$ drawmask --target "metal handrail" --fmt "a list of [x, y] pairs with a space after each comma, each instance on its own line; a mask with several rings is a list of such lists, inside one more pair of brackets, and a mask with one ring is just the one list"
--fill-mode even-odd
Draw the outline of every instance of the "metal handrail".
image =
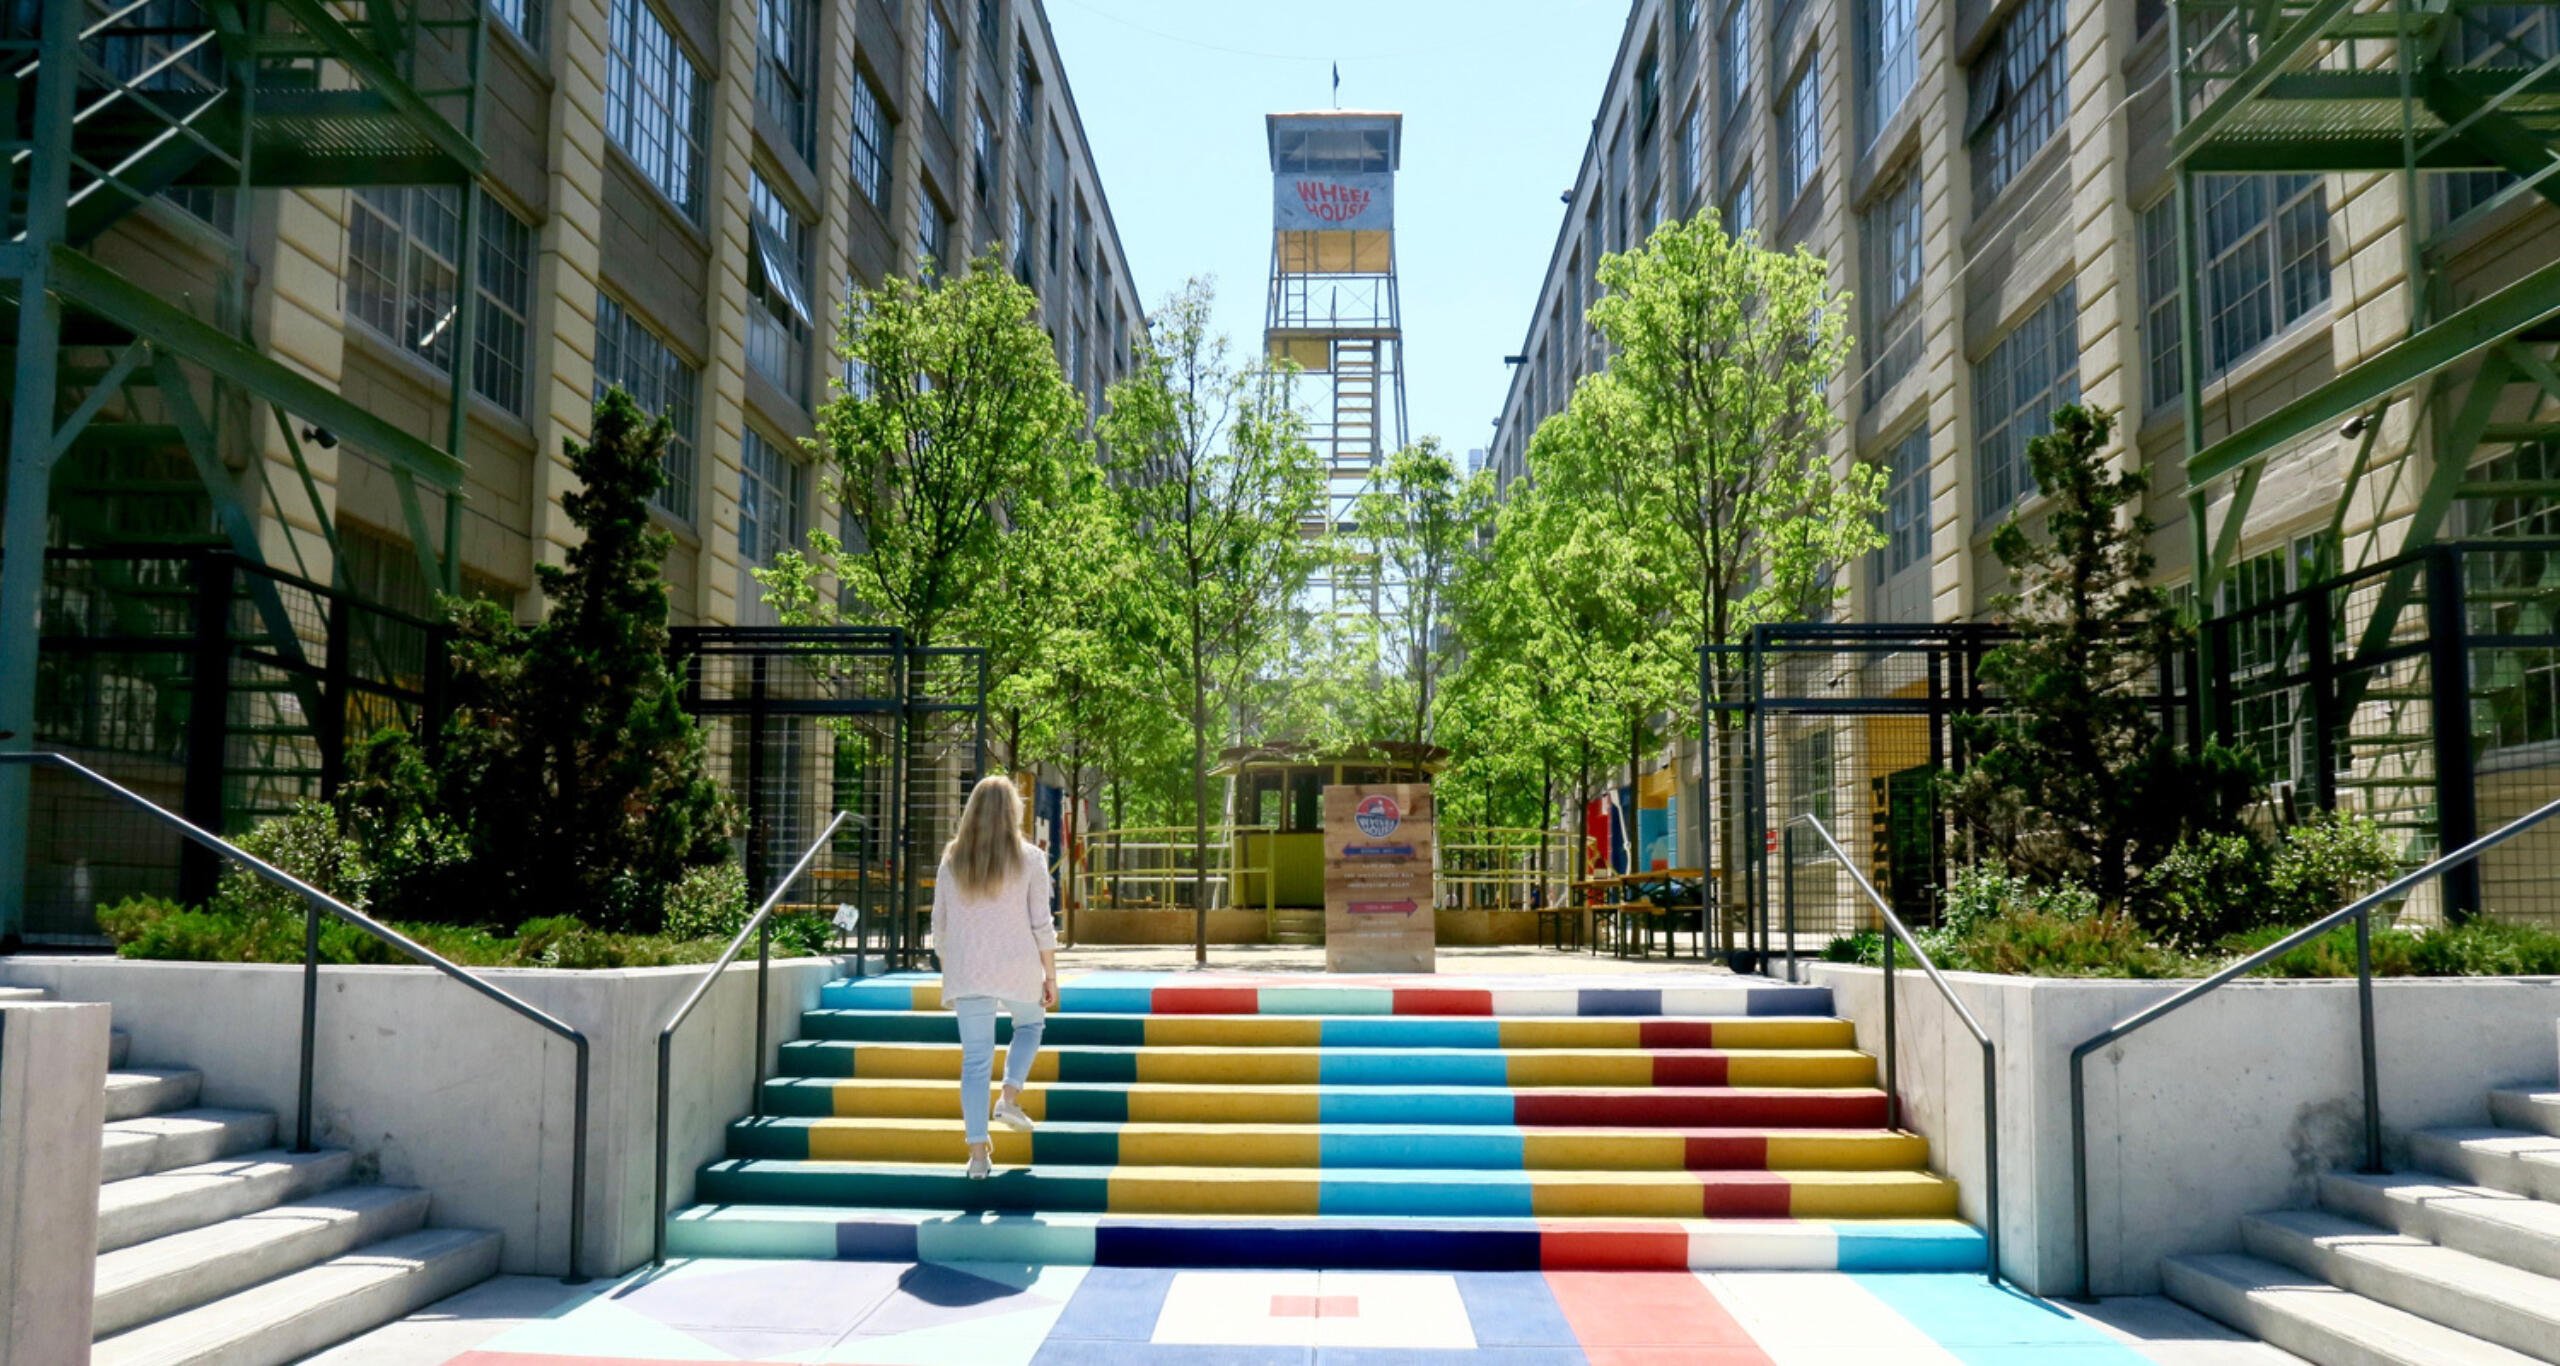
[[275, 866], [61, 754], [41, 751], [0, 752], [0, 765], [54, 766], [84, 778], [169, 826], [185, 838], [242, 865], [264, 879], [296, 893], [305, 903], [304, 960], [295, 1152], [313, 1152], [312, 1128], [321, 915], [324, 911], [567, 1041], [573, 1047], [575, 1066], [574, 1137], [567, 1284], [583, 1284], [587, 1278], [582, 1274], [589, 1125], [589, 1040], [579, 1030]]
[[2080, 1299], [2088, 1299], [2092, 1282], [2084, 1076], [2086, 1056], [2123, 1038], [2353, 919], [2357, 926], [2358, 997], [2365, 1139], [2365, 1172], [2381, 1172], [2382, 1143], [2371, 950], [2371, 912], [2425, 881], [2476, 860], [2482, 854], [2560, 812], [2560, 800], [2556, 800], [2397, 879], [2378, 890], [2221, 969], [2214, 974], [2134, 1014], [2076, 1046], [2070, 1056], [2070, 1096], [2073, 1151], [2074, 1208], [2081, 1273]]
[[751, 1103], [753, 1113], [761, 1116], [767, 1036], [771, 918], [785, 893], [800, 879], [850, 815], [840, 810], [782, 878], [665, 1024], [658, 1036], [657, 1055], [655, 1199], [652, 1235], [652, 1264], [665, 1262], [665, 1227], [668, 1214], [668, 1168], [671, 1142], [670, 1097], [672, 1047], [675, 1034], [741, 952], [750, 934], [758, 937], [755, 1041]]
[[1899, 1127], [1895, 1029], [1895, 942], [1903, 943], [1982, 1051], [1986, 1267], [1991, 1284], [2000, 1284], [2000, 1196], [1998, 1154], [1997, 1049], [1990, 1035], [1961, 1001], [1916, 938], [1821, 821], [1808, 813], [1792, 818], [1785, 829], [1784, 850], [1786, 909], [1790, 930], [1789, 980], [1794, 980], [1793, 943], [1794, 847], [1795, 825], [1810, 826], [1889, 927], [1883, 946], [1883, 1059], [1888, 1128]]

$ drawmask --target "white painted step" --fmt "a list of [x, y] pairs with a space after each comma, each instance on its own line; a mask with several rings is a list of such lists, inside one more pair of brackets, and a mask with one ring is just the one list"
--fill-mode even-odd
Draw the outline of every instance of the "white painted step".
[[404, 1316], [489, 1277], [497, 1268], [501, 1239], [494, 1231], [438, 1228], [410, 1233], [354, 1251], [96, 1343], [92, 1366], [280, 1366]]
[[2560, 1281], [2323, 1211], [2281, 1211], [2249, 1216], [2242, 1221], [2242, 1242], [2249, 1253], [2324, 1279], [2335, 1286], [2546, 1362], [2560, 1362]]
[[189, 1068], [140, 1068], [110, 1071], [106, 1077], [106, 1120], [111, 1122], [187, 1108], [196, 1104], [201, 1088], [201, 1073]]
[[50, 999], [49, 990], [42, 988], [16, 987], [0, 986], [0, 1004], [45, 1002]]
[[2324, 1177], [2319, 1191], [2322, 1205], [2341, 1214], [2540, 1275], [2560, 1278], [2560, 1205], [2487, 1187], [2453, 1184], [2421, 1174], [2399, 1173], [2380, 1175], [2337, 1173]]
[[94, 1334], [104, 1337], [176, 1313], [364, 1246], [417, 1230], [425, 1223], [430, 1199], [425, 1191], [401, 1187], [350, 1186], [100, 1255], [97, 1266]]
[[342, 1149], [300, 1154], [277, 1148], [108, 1183], [100, 1188], [99, 1251], [107, 1252], [166, 1235], [204, 1226], [343, 1185], [352, 1171], [353, 1155]]
[[2462, 1127], [2418, 1131], [2411, 1136], [2411, 1153], [2415, 1165], [2472, 1183], [2548, 1201], [2560, 1202], [2560, 1137], [2528, 1131], [2496, 1128]]
[[2520, 1088], [2491, 1091], [2490, 1108], [2493, 1123], [2504, 1128], [2560, 1137], [2560, 1089], [2538, 1090]]
[[2317, 1280], [2292, 1269], [2251, 1256], [2214, 1254], [2168, 1258], [2161, 1264], [2164, 1289], [2173, 1298], [2232, 1327], [2323, 1366], [2531, 1366], [2533, 1358]]
[[271, 1112], [198, 1108], [114, 1122], [104, 1127], [102, 1180], [110, 1182], [212, 1161], [268, 1147], [275, 1142], [276, 1118]]

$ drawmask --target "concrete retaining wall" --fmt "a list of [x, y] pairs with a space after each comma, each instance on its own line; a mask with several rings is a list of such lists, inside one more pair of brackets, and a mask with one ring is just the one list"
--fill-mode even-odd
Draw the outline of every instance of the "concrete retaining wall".
[[[431, 1191], [433, 1223], [496, 1229], [505, 1234], [504, 1270], [560, 1275], [567, 1264], [575, 1073], [572, 1048], [545, 1030], [426, 967], [330, 967], [321, 970], [314, 1092], [315, 1140], [356, 1152], [362, 1174]], [[0, 983], [50, 989], [59, 1000], [105, 1002], [132, 1039], [132, 1064], [195, 1067], [204, 1073], [204, 1105], [273, 1110], [288, 1144], [296, 1111], [301, 968], [20, 956], [0, 959]], [[657, 1034], [704, 967], [612, 971], [488, 970], [488, 980], [587, 1034], [591, 1050], [586, 1272], [611, 1275], [645, 1262], [651, 1245]], [[673, 1056], [671, 1203], [690, 1200], [694, 1168], [722, 1152], [724, 1126], [750, 1107], [755, 991], [752, 962], [730, 970], [679, 1034]], [[815, 1005], [820, 986], [844, 974], [840, 959], [775, 962], [769, 1008], [768, 1048], [797, 1037], [799, 1012]]]
[[92, 1005], [33, 1003], [0, 991], [0, 1366], [42, 1366], [86, 1360], [91, 1338], [97, 1225], [104, 1095], [110, 1036], [109, 1012]]
[[[2156, 1294], [2163, 1256], [2236, 1248], [2239, 1217], [2258, 1210], [2310, 1205], [2318, 1175], [2361, 1161], [2362, 1117], [2354, 982], [2266, 982], [2231, 985], [2091, 1057], [2086, 1064], [2093, 1281], [2100, 1294]], [[2081, 1283], [2072, 1197], [2068, 1054], [2082, 1041], [2187, 984], [2065, 980], [1950, 974], [1950, 982], [1999, 1047], [2002, 1262], [2008, 1273], [2039, 1294], [2072, 1293]], [[2560, 1068], [2554, 1024], [2560, 1017], [2560, 979], [2389, 980], [2377, 984], [2377, 1035], [2387, 1162], [2403, 1162], [2409, 1132], [2436, 1126], [2488, 1123], [2486, 1094], [2493, 1087], [2550, 1083]], [[1924, 977], [1906, 969], [1897, 985], [1899, 1084], [1904, 1123], [1931, 1139], [1933, 1166], [1958, 1180], [1965, 1218], [1985, 1217], [1980, 1050]], [[1861, 1048], [1882, 1049], [1881, 970], [1817, 963], [1809, 980], [1832, 988], [1837, 1010], [1858, 1024]]]

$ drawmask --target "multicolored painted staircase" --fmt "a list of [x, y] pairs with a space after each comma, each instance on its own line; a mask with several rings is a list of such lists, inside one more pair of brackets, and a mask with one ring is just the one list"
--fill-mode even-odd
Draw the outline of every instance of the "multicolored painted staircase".
[[1560, 985], [1553, 979], [1352, 979], [1093, 973], [1068, 980], [1024, 1104], [1037, 1133], [994, 1132], [995, 1178], [964, 1178], [955, 1025], [932, 977], [902, 975], [830, 984], [764, 1091], [764, 1115], [731, 1126], [728, 1157], [700, 1170], [696, 1205], [671, 1217], [671, 1254], [1167, 1266], [1502, 1269], [1703, 1268], [1979, 1270], [1983, 1240], [1955, 1215], [1955, 1187], [1926, 1169], [1926, 1140], [1888, 1128], [1874, 1064], [1822, 989], [1738, 980], [1674, 986]]

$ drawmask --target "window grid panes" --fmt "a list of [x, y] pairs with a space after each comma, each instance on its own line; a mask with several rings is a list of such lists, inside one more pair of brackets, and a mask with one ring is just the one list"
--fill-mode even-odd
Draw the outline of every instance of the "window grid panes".
[[1971, 69], [1966, 130], [1971, 146], [1977, 208], [1988, 205], [2024, 168], [2028, 161], [2064, 126], [2068, 111], [2065, 17], [2061, 0], [2026, 0], [2006, 19]]
[[1931, 545], [1928, 432], [1924, 423], [1897, 440], [1887, 454], [1885, 504], [1879, 516], [1886, 543], [1873, 554], [1873, 582], [1880, 584], [1927, 561]]
[[[2560, 651], [2517, 647], [2476, 653], [2472, 667], [2486, 694], [2473, 708], [2478, 733], [2491, 749], [2560, 739]], [[2550, 631], [2549, 584], [2556, 565], [2548, 553], [2509, 550], [2469, 557], [2466, 563], [2472, 631], [2484, 635], [2535, 635]], [[2560, 500], [2544, 493], [2523, 493], [2467, 502], [2465, 533], [2479, 539], [2560, 537]], [[2475, 482], [2514, 485], [2549, 484], [2560, 480], [2560, 444], [2537, 442], [2518, 445], [2471, 468]]]
[[[2314, 175], [2202, 176], [2195, 181], [2201, 285], [2199, 316], [2206, 378], [2218, 377], [2285, 329], [2326, 304], [2332, 284], [2328, 258], [2329, 223], [2323, 179]], [[2181, 391], [2175, 196], [2146, 211], [2143, 222], [2146, 352], [2151, 365], [2145, 392], [2154, 408], [2174, 400]]]
[[661, 461], [665, 480], [651, 500], [659, 508], [680, 519], [690, 521], [694, 515], [696, 471], [695, 429], [699, 382], [697, 373], [673, 350], [609, 295], [599, 295], [597, 307], [596, 397], [617, 384], [645, 411], [668, 419], [672, 432]]
[[606, 119], [607, 134], [637, 165], [645, 177], [691, 220], [701, 221], [703, 164], [708, 112], [704, 78], [678, 46], [672, 33], [644, 0], [612, 0]]
[[2050, 431], [2053, 410], [2078, 398], [2076, 289], [2068, 283], [2043, 306], [2018, 324], [1975, 369], [1975, 419], [1977, 426], [1976, 513], [1987, 524], [2035, 488], [2025, 449], [2029, 441]]
[[1756, 226], [1756, 212], [1750, 162], [1745, 158], [1728, 187], [1722, 203], [1722, 222], [1728, 235], [1738, 238], [1753, 231]]
[[810, 97], [813, 53], [813, 13], [808, 0], [759, 0], [759, 42], [756, 93], [761, 110], [785, 135], [790, 146], [806, 161], [814, 161], [814, 122]]
[[759, 171], [750, 173], [754, 268], [750, 274], [747, 338], [748, 364], [799, 403], [808, 402], [812, 324], [807, 303], [810, 259], [809, 232]]
[[787, 453], [783, 445], [749, 426], [742, 437], [739, 519], [739, 607], [742, 620], [771, 621], [771, 610], [763, 605], [763, 588], [753, 577], [753, 570], [770, 566], [783, 552], [797, 547], [805, 532], [809, 474], [807, 468]]
[[1649, 52], [1640, 63], [1637, 75], [1637, 133], [1640, 143], [1649, 139], [1660, 117], [1661, 88], [1659, 58]]
[[982, 103], [973, 107], [972, 146], [972, 185], [981, 205], [990, 206], [995, 157], [993, 122]]
[[1016, 106], [1015, 115], [1020, 128], [1027, 134], [1036, 132], [1040, 85], [1029, 47], [1026, 43], [1018, 54], [1018, 68], [1015, 86]]
[[1871, 142], [1899, 110], [1916, 81], [1916, 0], [1860, 0], [1866, 39], [1861, 53], [1866, 77], [1865, 97], [1860, 102], [1862, 140]]
[[[459, 194], [450, 187], [354, 191], [350, 197], [346, 281], [348, 311], [375, 331], [440, 368], [451, 365], [462, 222]], [[521, 413], [525, 401], [533, 254], [532, 229], [483, 193], [479, 236], [480, 272], [471, 364], [473, 390], [508, 411]]]
[[1025, 285], [1037, 287], [1036, 258], [1031, 229], [1031, 208], [1027, 197], [1017, 192], [1013, 202], [1010, 232], [1016, 275]]
[[1750, 83], [1751, 55], [1750, 0], [1735, 0], [1724, 12], [1717, 43], [1719, 80], [1723, 109], [1729, 121], [1740, 105]]
[[1819, 106], [1819, 53], [1808, 53], [1783, 95], [1779, 111], [1780, 196], [1782, 208], [1791, 208], [1817, 175], [1821, 153]]
[[951, 70], [952, 53], [949, 28], [938, 4], [928, 3], [925, 8], [925, 38], [923, 88], [927, 102], [948, 122], [953, 116], [950, 100], [952, 91]]
[[[2448, 65], [2476, 69], [2519, 71], [2542, 65], [2560, 51], [2560, 13], [2544, 5], [2494, 5], [2451, 10], [2455, 20], [2445, 39], [2444, 50]], [[2519, 182], [2513, 174], [2499, 170], [2434, 174], [2437, 226], [2446, 226], [2494, 200]]]
[[937, 197], [928, 191], [920, 214], [917, 245], [919, 275], [938, 275], [946, 268], [948, 239], [950, 228], [949, 216]]
[[1914, 368], [1919, 352], [1919, 288], [1923, 269], [1920, 179], [1915, 168], [1906, 169], [1866, 215], [1865, 236], [1868, 258], [1865, 291], [1867, 350], [1866, 401], [1875, 403]]
[[884, 213], [888, 207], [889, 169], [894, 131], [877, 88], [867, 73], [857, 73], [852, 90], [852, 119], [850, 155], [851, 178], [864, 197]]
[[545, 12], [540, 0], [490, 0], [489, 12], [520, 38], [529, 48], [538, 53], [542, 51]]
[[1684, 182], [1688, 203], [1694, 205], [1704, 199], [1710, 186], [1706, 129], [1706, 112], [1703, 102], [1693, 101], [1684, 120], [1682, 134], [1681, 162], [1685, 176]]

